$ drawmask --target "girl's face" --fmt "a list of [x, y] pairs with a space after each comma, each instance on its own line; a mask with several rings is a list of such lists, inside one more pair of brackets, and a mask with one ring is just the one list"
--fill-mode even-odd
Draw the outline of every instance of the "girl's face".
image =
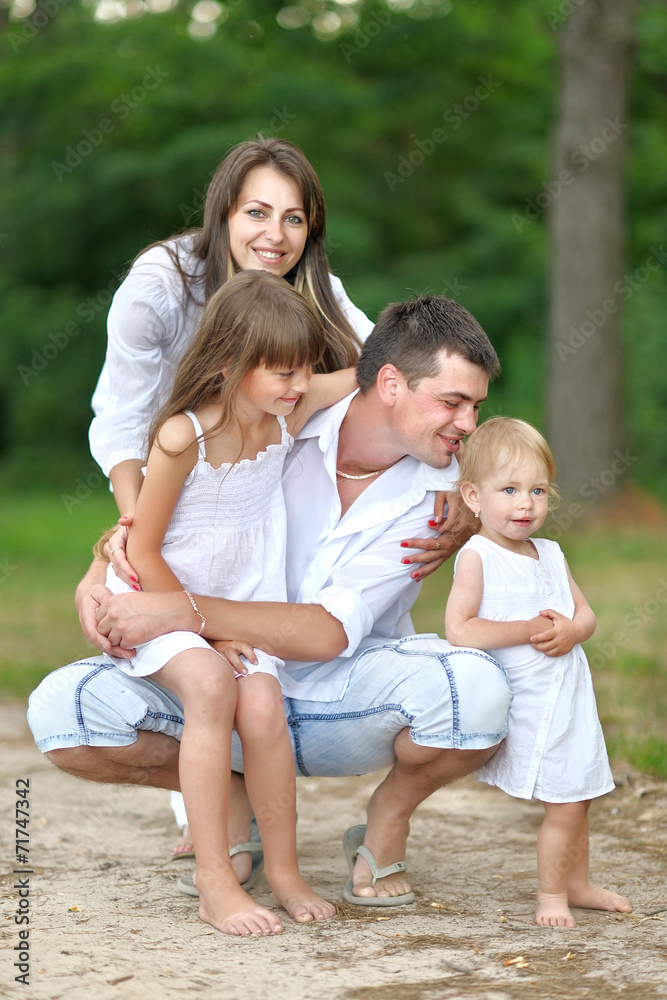
[[288, 368], [269, 368], [264, 364], [246, 374], [240, 384], [240, 402], [247, 415], [271, 414], [275, 416], [286, 416], [291, 413], [302, 395], [308, 390], [312, 370], [311, 366]]
[[543, 463], [536, 459], [522, 460], [507, 471], [493, 469], [488, 476], [476, 484], [463, 484], [461, 490], [464, 500], [473, 512], [478, 513], [482, 527], [481, 534], [505, 547], [519, 551], [525, 548], [522, 543], [543, 525], [548, 511], [548, 475]]
[[308, 228], [303, 196], [297, 182], [271, 167], [259, 166], [251, 169], [246, 176], [236, 206], [227, 219], [231, 255], [240, 270], [259, 269], [283, 276], [297, 264], [303, 252], [308, 234]]

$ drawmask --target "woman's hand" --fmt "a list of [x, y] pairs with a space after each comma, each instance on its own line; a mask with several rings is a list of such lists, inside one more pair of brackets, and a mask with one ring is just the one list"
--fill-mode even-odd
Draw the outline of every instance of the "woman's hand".
[[422, 550], [417, 553], [403, 558], [402, 563], [416, 565], [411, 575], [414, 580], [421, 581], [440, 567], [455, 552], [462, 546], [469, 536], [463, 527], [461, 517], [463, 503], [459, 494], [449, 494], [438, 492], [435, 499], [433, 519], [428, 522], [429, 527], [438, 531], [438, 537], [405, 539], [400, 546]]
[[136, 591], [140, 591], [141, 587], [136, 573], [128, 561], [126, 555], [126, 551], [129, 529], [133, 519], [132, 515], [121, 515], [118, 522], [118, 526], [101, 544], [101, 550], [112, 565], [117, 576]]

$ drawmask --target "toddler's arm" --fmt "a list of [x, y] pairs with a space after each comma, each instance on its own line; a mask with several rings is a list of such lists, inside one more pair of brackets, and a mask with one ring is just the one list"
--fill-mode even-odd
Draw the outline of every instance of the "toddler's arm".
[[459, 557], [456, 568], [456, 573], [445, 611], [445, 630], [448, 641], [454, 645], [483, 649], [495, 649], [530, 643], [530, 639], [543, 625], [543, 620], [539, 617], [524, 621], [497, 622], [478, 617], [483, 593], [483, 567], [479, 554], [472, 550], [465, 550]]
[[573, 579], [566, 563], [567, 572], [575, 606], [573, 618], [571, 619], [551, 609], [541, 611], [541, 616], [551, 623], [545, 629], [538, 629], [530, 638], [531, 645], [537, 650], [550, 656], [557, 657], [570, 652], [575, 645], [584, 641], [593, 635], [596, 627], [596, 618], [583, 594]]

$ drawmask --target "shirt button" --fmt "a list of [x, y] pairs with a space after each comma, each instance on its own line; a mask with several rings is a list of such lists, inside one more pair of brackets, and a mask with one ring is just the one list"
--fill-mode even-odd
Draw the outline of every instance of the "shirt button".
[[560, 681], [562, 678], [562, 674], [559, 672], [555, 674], [555, 679], [556, 681]]
[[540, 750], [536, 750], [534, 754], [534, 758], [539, 759], [541, 756], [542, 755]]
[[549, 722], [551, 718], [551, 713], [547, 712], [544, 716], [544, 720], [545, 722]]

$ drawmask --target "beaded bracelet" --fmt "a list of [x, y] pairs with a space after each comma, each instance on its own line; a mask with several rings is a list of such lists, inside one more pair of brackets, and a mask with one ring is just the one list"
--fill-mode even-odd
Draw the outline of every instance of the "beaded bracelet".
[[201, 620], [201, 624], [199, 630], [197, 634], [201, 636], [206, 626], [207, 621], [203, 614], [200, 611], [191, 593], [186, 590], [182, 591], [184, 592], [188, 598], [193, 610]]

